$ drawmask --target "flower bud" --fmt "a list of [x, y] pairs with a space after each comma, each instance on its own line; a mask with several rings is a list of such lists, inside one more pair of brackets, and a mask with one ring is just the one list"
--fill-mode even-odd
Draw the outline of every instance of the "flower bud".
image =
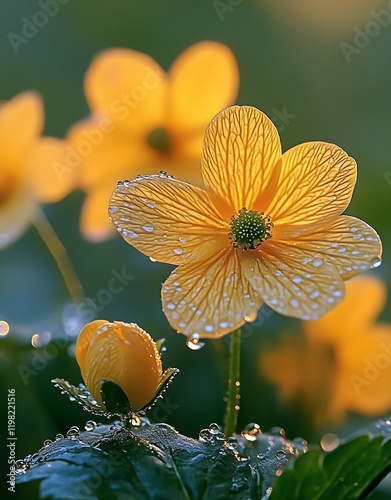
[[101, 386], [103, 379], [113, 382], [123, 390], [127, 397], [133, 411], [139, 410], [152, 401], [162, 382], [162, 365], [160, 356], [155, 343], [149, 334], [133, 323], [111, 322], [104, 320], [96, 320], [84, 326], [79, 335], [76, 345], [76, 359], [79, 365], [85, 385], [99, 405], [105, 409], [101, 395]]

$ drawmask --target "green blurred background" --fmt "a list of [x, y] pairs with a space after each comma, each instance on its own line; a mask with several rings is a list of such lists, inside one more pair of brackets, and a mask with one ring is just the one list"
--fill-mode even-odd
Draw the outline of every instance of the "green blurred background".
[[[215, 40], [228, 44], [238, 60], [241, 81], [238, 103], [254, 105], [270, 116], [279, 129], [284, 150], [308, 140], [323, 140], [338, 144], [358, 161], [358, 181], [348, 213], [363, 219], [378, 230], [385, 248], [383, 265], [374, 273], [391, 286], [391, 270], [389, 261], [391, 200], [391, 23], [374, 27], [374, 14], [383, 9], [391, 10], [385, 1], [338, 1], [277, 0], [167, 1], [70, 0], [59, 6], [59, 12], [15, 53], [7, 36], [11, 31], [20, 35], [24, 16], [29, 20], [41, 7], [37, 1], [2, 2], [0, 21], [0, 99], [7, 99], [24, 90], [35, 89], [43, 95], [46, 111], [45, 134], [63, 137], [69, 126], [89, 114], [83, 93], [83, 76], [93, 56], [107, 47], [127, 47], [150, 54], [166, 69], [182, 51], [199, 40]], [[50, 384], [52, 377], [62, 377], [77, 385], [82, 380], [70, 346], [61, 343], [40, 357], [31, 345], [31, 335], [48, 331], [54, 336], [72, 330], [72, 315], [68, 312], [69, 296], [51, 256], [32, 227], [20, 240], [0, 254], [0, 317], [12, 325], [9, 335], [0, 341], [1, 407], [5, 408], [7, 388], [16, 388], [18, 457], [35, 452], [44, 440], [75, 425], [83, 427], [89, 417]], [[83, 240], [79, 232], [79, 214], [84, 194], [75, 192], [59, 204], [44, 206], [44, 211], [64, 245], [85, 289], [86, 296], [93, 298], [106, 287], [114, 269], [123, 269], [135, 278], [98, 313], [101, 318], [138, 323], [156, 339], [165, 337], [167, 349], [163, 361], [165, 367], [176, 366], [182, 371], [167, 392], [168, 409], [161, 408], [153, 417], [171, 423], [181, 432], [193, 436], [213, 421], [222, 423], [227, 367], [227, 339], [211, 342], [198, 352], [192, 352], [185, 345], [185, 338], [173, 332], [161, 311], [160, 288], [172, 267], [154, 263], [118, 238], [94, 245]], [[280, 404], [276, 390], [260, 377], [259, 354], [264, 347], [278, 343], [280, 332], [298, 330], [299, 322], [261, 310], [256, 326], [248, 327], [242, 353], [242, 395], [239, 428], [254, 420], [265, 430], [274, 425], [282, 425], [290, 438], [299, 435], [316, 442], [326, 431], [343, 435], [366, 424], [364, 418], [353, 414], [342, 427], [312, 428], [309, 417], [299, 407], [288, 410]], [[371, 36], [353, 51], [341, 42], [352, 45], [360, 29], [370, 31]], [[391, 322], [390, 300], [380, 319]], [[0, 434], [5, 433], [6, 423], [2, 424]]]

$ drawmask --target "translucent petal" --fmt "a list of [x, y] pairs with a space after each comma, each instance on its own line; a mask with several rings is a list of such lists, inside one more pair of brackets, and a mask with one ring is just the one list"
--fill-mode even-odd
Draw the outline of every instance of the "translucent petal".
[[229, 227], [227, 223], [223, 221], [205, 191], [162, 174], [148, 176], [128, 182], [119, 185], [111, 197], [109, 211], [111, 219], [121, 235], [127, 242], [148, 256], [159, 261], [174, 264], [179, 264], [201, 260], [210, 255], [215, 255], [222, 249], [230, 245], [228, 237]]
[[97, 330], [102, 326], [110, 323], [106, 320], [95, 320], [85, 325], [79, 334], [76, 344], [75, 349], [75, 356], [83, 377], [84, 378], [85, 367], [85, 362], [90, 343], [92, 339], [96, 334]]
[[65, 141], [50, 137], [43, 137], [33, 148], [27, 162], [27, 166], [29, 177], [29, 181], [38, 198], [45, 203], [50, 203], [58, 201], [65, 197], [74, 188], [79, 169], [68, 166], [66, 158], [67, 152]]
[[277, 130], [269, 118], [260, 111], [255, 108], [247, 106], [234, 106], [224, 110], [213, 119], [207, 130], [204, 141], [202, 159], [202, 173], [205, 184], [215, 204], [229, 216], [234, 215], [240, 208], [256, 209], [262, 211], [267, 208], [276, 193], [276, 182], [278, 178], [278, 165], [281, 155], [281, 146]]
[[109, 217], [107, 210], [109, 200], [116, 183], [113, 181], [112, 183], [108, 182], [87, 193], [81, 211], [80, 224], [82, 236], [87, 240], [94, 242], [100, 242], [115, 237], [115, 231]]
[[79, 171], [81, 187], [87, 190], [111, 179], [115, 184], [124, 172], [128, 171], [128, 178], [137, 175], [136, 165], [144, 164], [148, 151], [147, 144], [140, 141], [133, 135], [121, 129], [110, 119], [99, 115], [95, 115], [89, 119], [77, 123], [70, 128], [67, 135], [67, 150], [66, 159], [68, 168]]
[[91, 108], [94, 112], [98, 111], [106, 115], [121, 128], [138, 131], [143, 130], [151, 130], [162, 125], [167, 94], [166, 81], [166, 76], [158, 64], [150, 57], [143, 53], [123, 48], [113, 48], [100, 53], [92, 62], [86, 74], [84, 86], [86, 97]]
[[36, 92], [28, 91], [17, 95], [12, 99], [1, 104], [0, 109], [0, 162], [1, 166], [0, 175], [0, 184], [1, 182], [3, 173], [11, 170], [13, 174], [25, 168], [25, 161], [29, 153], [31, 148], [35, 143], [43, 129], [44, 123], [44, 109], [41, 97]]
[[175, 61], [169, 70], [169, 119], [172, 127], [182, 133], [187, 130], [199, 130], [203, 134], [209, 122], [218, 112], [234, 102], [237, 95], [239, 84], [239, 76], [237, 64], [234, 56], [227, 46], [216, 42], [204, 41], [193, 45], [182, 53]]
[[297, 146], [284, 153], [281, 162], [281, 175], [278, 188], [278, 196], [275, 196], [267, 210], [276, 226], [287, 224], [296, 225], [305, 225], [327, 221], [336, 216], [346, 209], [351, 198], [356, 179], [356, 164], [353, 158], [349, 157], [343, 150], [336, 145], [322, 142], [309, 142]]
[[345, 342], [348, 337], [353, 341], [359, 332], [366, 332], [371, 325], [379, 315], [386, 303], [386, 287], [381, 281], [373, 276], [358, 276], [345, 282], [346, 290], [346, 296], [343, 301], [317, 321], [308, 321], [304, 323], [303, 327], [307, 334], [318, 341], [331, 342], [334, 344]]
[[319, 318], [343, 299], [345, 292], [345, 287], [335, 268], [313, 253], [306, 252], [291, 245], [286, 245], [282, 242], [269, 240], [261, 244], [260, 250], [246, 252], [243, 257], [243, 272], [256, 291], [270, 307], [281, 314], [307, 320]]
[[298, 250], [301, 249], [321, 255], [324, 260], [335, 267], [343, 280], [346, 280], [364, 271], [380, 265], [381, 261], [382, 247], [380, 238], [371, 226], [356, 218], [348, 216], [341, 216], [329, 225], [313, 231], [304, 232], [298, 237], [290, 241]]
[[262, 304], [262, 300], [247, 281], [241, 270], [241, 251], [230, 249], [221, 251], [206, 261], [193, 264], [187, 264], [175, 269], [163, 285], [162, 294], [163, 310], [172, 327], [189, 337], [194, 335], [203, 338], [218, 338], [238, 328], [248, 321], [254, 321], [258, 311]]
[[354, 341], [341, 344], [337, 352], [338, 360], [340, 367], [337, 383], [334, 392], [334, 406], [344, 405], [347, 410], [359, 412], [368, 415], [376, 415], [388, 411], [391, 407], [391, 393], [390, 389], [391, 371], [391, 327], [386, 325], [373, 328], [365, 334], [357, 335]]

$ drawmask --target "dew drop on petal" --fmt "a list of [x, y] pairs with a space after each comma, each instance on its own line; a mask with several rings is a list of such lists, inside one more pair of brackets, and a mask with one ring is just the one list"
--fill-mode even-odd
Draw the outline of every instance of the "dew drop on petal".
[[222, 328], [227, 328], [229, 327], [229, 323], [225, 321], [223, 321], [219, 323], [219, 327]]
[[182, 255], [183, 251], [183, 249], [181, 248], [175, 248], [174, 251], [175, 254], [178, 255]]
[[174, 310], [176, 306], [175, 305], [175, 304], [170, 302], [170, 303], [167, 304], [167, 308], [171, 310]]
[[153, 225], [148, 223], [148, 224], [143, 225], [142, 228], [144, 231], [149, 232], [153, 232], [154, 230], [154, 229]]
[[201, 349], [205, 344], [205, 342], [202, 342], [200, 339], [199, 334], [196, 333], [192, 335], [187, 339], [186, 344], [189, 349], [196, 351]]
[[381, 260], [377, 258], [375, 258], [371, 263], [371, 268], [376, 268], [380, 266], [381, 264]]
[[312, 264], [315, 267], [319, 267], [323, 264], [323, 260], [321, 259], [315, 259]]
[[181, 243], [185, 244], [187, 241], [185, 237], [180, 237], [178, 238]]
[[303, 282], [303, 278], [302, 278], [299, 276], [295, 276], [292, 280], [294, 283], [299, 284]]
[[213, 332], [214, 329], [213, 325], [207, 324], [209, 325], [205, 325], [204, 330], [207, 332]]
[[291, 301], [290, 299], [290, 305], [291, 303], [292, 307], [297, 308], [299, 307], [299, 303], [296, 299], [292, 299]]

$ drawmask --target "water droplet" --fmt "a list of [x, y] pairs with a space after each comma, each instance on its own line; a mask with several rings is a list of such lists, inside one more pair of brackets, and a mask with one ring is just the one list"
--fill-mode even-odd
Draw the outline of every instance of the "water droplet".
[[280, 436], [285, 437], [286, 435], [285, 430], [281, 427], [277, 426], [273, 426], [273, 427], [269, 429], [268, 433], [271, 435], [276, 436]]
[[315, 259], [312, 264], [315, 267], [319, 267], [323, 264], [323, 260], [321, 259]]
[[63, 439], [64, 439], [64, 438], [63, 434], [60, 433], [56, 435], [55, 438], [56, 441]]
[[344, 482], [345, 478], [344, 477], [340, 477], [339, 480], [340, 482]]
[[154, 263], [157, 262], [157, 259], [153, 258], [154, 257], [149, 257], [150, 261]]
[[92, 431], [97, 425], [97, 423], [96, 422], [92, 420], [88, 420], [85, 425], [85, 429], [88, 433], [88, 431]]
[[76, 426], [72, 426], [68, 431], [66, 434], [66, 437], [71, 439], [75, 439], [80, 433], [80, 431], [78, 427]]
[[299, 284], [303, 282], [303, 278], [302, 278], [299, 276], [295, 276], [292, 280], [294, 283]]
[[214, 329], [213, 325], [207, 324], [209, 325], [205, 325], [204, 330], [207, 332], [213, 332], [214, 330]]
[[310, 298], [313, 299], [317, 298], [320, 294], [320, 292], [316, 290], [310, 294]]
[[286, 452], [283, 450], [278, 450], [276, 453], [276, 458], [280, 460], [284, 459], [286, 456]]
[[186, 342], [187, 347], [195, 351], [200, 350], [205, 344], [205, 342], [201, 341], [199, 336], [200, 335], [196, 333], [189, 337]]
[[[130, 238], [137, 238], [138, 236], [138, 234], [132, 231], [127, 231], [127, 232], [126, 236]], [[120, 229], [119, 227], [118, 229]]]
[[188, 241], [187, 240], [185, 237], [179, 237], [179, 241], [184, 244]]
[[131, 426], [136, 428], [141, 426], [141, 419], [136, 414], [132, 414], [132, 418], [130, 420], [130, 424]]
[[174, 310], [176, 306], [175, 305], [175, 304], [170, 302], [170, 303], [167, 304], [167, 309], [172, 310]]
[[340, 440], [336, 434], [332, 433], [327, 433], [321, 438], [320, 443], [321, 446], [324, 451], [328, 452], [332, 451], [338, 447], [340, 443]]
[[225, 329], [223, 328], [227, 328], [229, 327], [229, 323], [225, 321], [223, 321], [219, 323], [219, 327]]
[[174, 251], [175, 254], [178, 255], [182, 255], [183, 253], [183, 249], [181, 248], [175, 248]]
[[371, 268], [376, 268], [380, 266], [381, 264], [381, 260], [378, 258], [374, 258], [376, 259], [372, 260], [371, 264]]
[[153, 232], [154, 230], [154, 229], [153, 225], [148, 223], [149, 224], [144, 224], [142, 227], [143, 230], [147, 232]]
[[48, 447], [52, 442], [52, 440], [48, 439], [44, 441], [43, 444], [44, 447]]
[[250, 312], [252, 313], [248, 313], [248, 315], [245, 315], [243, 319], [247, 322], [251, 322], [255, 321], [257, 317], [257, 313], [255, 312]]
[[245, 426], [241, 433], [242, 436], [248, 441], [252, 442], [256, 441], [258, 434], [259, 436], [262, 432], [260, 427], [259, 424], [255, 423], [249, 423], [249, 424]]
[[146, 206], [152, 209], [156, 208], [155, 207], [155, 202], [151, 201], [148, 201], [146, 204]]
[[291, 303], [292, 307], [297, 308], [299, 307], [299, 303], [296, 299], [292, 299], [291, 301], [290, 299], [290, 305]]
[[332, 197], [333, 202], [334, 201], [338, 198], [334, 195]]

